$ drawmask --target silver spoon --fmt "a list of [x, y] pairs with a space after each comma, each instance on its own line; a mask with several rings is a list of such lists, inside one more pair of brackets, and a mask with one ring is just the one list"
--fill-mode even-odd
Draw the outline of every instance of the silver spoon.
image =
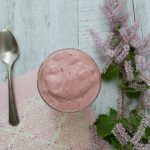
[[0, 33], [0, 57], [2, 60], [2, 61], [6, 63], [8, 70], [8, 79], [9, 101], [9, 123], [13, 126], [15, 126], [19, 124], [19, 119], [17, 110], [14, 97], [13, 91], [12, 74], [12, 68], [14, 63], [18, 57], [19, 55], [19, 50], [18, 45], [15, 38], [11, 32], [8, 30], [6, 29], [1, 32]]

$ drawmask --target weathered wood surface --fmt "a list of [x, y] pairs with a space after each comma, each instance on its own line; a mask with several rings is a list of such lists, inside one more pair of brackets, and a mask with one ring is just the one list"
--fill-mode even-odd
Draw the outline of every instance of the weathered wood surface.
[[[103, 6], [104, 0], [0, 0], [0, 29], [7, 28], [11, 30], [14, 34], [19, 44], [21, 54], [19, 59], [16, 63], [14, 73], [15, 76], [22, 74], [34, 68], [38, 68], [43, 59], [50, 53], [58, 49], [67, 48], [78, 48], [86, 52], [92, 56], [100, 68], [103, 66], [97, 55], [91, 38], [90, 38], [88, 30], [91, 28], [95, 28], [96, 31], [98, 31], [103, 39], [107, 36], [108, 30], [103, 14], [99, 10], [98, 5]], [[131, 16], [130, 22], [133, 22], [134, 18], [139, 21], [141, 26], [140, 31], [141, 36], [146, 35], [150, 32], [150, 0], [128, 0], [127, 9], [131, 12]], [[108, 111], [109, 107], [116, 107], [116, 101], [118, 94], [118, 90], [115, 84], [115, 81], [107, 83], [102, 82], [102, 87], [99, 95], [95, 102], [94, 101], [93, 107], [95, 114], [103, 113]], [[0, 83], [4, 82], [6, 77], [6, 66], [0, 61]]]

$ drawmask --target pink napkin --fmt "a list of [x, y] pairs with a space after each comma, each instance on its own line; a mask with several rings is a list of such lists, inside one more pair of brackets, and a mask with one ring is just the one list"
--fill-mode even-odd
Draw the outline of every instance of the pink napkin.
[[18, 108], [19, 115], [20, 119], [20, 123], [17, 127], [13, 127], [8, 124], [8, 97], [7, 82], [0, 86], [0, 146], [0, 150], [6, 149], [17, 150], [47, 150], [45, 149], [54, 150], [99, 150], [108, 149], [107, 144], [103, 141], [99, 139], [96, 135], [94, 130], [89, 130], [89, 122], [90, 124], [94, 121], [94, 117], [90, 108], [86, 109], [82, 112], [70, 113], [61, 113], [52, 109], [43, 101], [38, 93], [37, 86], [37, 70], [35, 70], [18, 77], [14, 81], [15, 96]]

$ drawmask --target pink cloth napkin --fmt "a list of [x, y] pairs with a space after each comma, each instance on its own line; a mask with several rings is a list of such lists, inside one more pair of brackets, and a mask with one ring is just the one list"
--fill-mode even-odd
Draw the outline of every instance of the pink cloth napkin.
[[18, 108], [19, 115], [20, 119], [20, 123], [18, 127], [13, 127], [8, 124], [8, 97], [7, 82], [0, 86], [0, 150], [4, 150], [8, 149], [15, 150], [47, 150], [45, 149], [52, 150], [99, 150], [108, 149], [107, 144], [103, 141], [97, 138], [94, 130], [89, 130], [89, 123], [92, 124], [94, 120], [94, 115], [93, 117], [92, 111], [90, 107], [86, 109], [82, 112], [70, 113], [61, 113], [52, 109], [43, 101], [38, 93], [37, 86], [37, 70], [35, 70], [18, 77], [14, 81], [15, 96]]

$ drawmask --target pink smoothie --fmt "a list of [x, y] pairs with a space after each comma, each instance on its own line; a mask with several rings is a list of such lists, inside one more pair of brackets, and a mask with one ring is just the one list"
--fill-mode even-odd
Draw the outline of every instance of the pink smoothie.
[[64, 50], [60, 50], [55, 52], [48, 56], [42, 64], [39, 71], [38, 76], [38, 87], [41, 95], [48, 105], [60, 111], [67, 112], [71, 112], [78, 111], [90, 105], [94, 99], [95, 99], [98, 94], [100, 87], [100, 73], [98, 68], [94, 62], [90, 57], [90, 56], [83, 52], [78, 50], [72, 49], [66, 49]]

